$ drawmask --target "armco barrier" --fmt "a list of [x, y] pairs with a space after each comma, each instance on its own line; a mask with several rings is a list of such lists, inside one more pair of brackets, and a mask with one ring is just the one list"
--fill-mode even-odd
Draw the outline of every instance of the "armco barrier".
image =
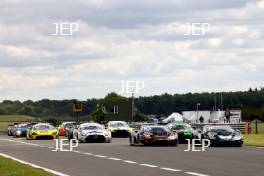
[[230, 126], [235, 129], [239, 130], [244, 134], [248, 134], [252, 131], [251, 130], [250, 126], [248, 122], [244, 122], [242, 123], [237, 124], [227, 123], [207, 123], [191, 124], [191, 126], [197, 128], [201, 128], [206, 125], [224, 126]]

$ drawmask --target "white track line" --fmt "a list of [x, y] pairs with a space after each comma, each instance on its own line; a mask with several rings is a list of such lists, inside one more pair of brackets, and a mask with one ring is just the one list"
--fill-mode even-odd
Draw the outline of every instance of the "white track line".
[[122, 159], [117, 158], [113, 158], [112, 157], [108, 158], [108, 159], [116, 161], [120, 161]]
[[138, 162], [127, 160], [123, 160], [123, 162], [131, 164], [136, 164]]
[[255, 147], [259, 149], [264, 149], [264, 147]]
[[168, 171], [179, 172], [183, 170], [181, 170], [175, 169], [163, 167], [160, 168], [160, 169]]
[[102, 155], [94, 155], [95, 157], [102, 158], [106, 158], [106, 156]]
[[159, 166], [147, 164], [139, 164], [142, 166], [153, 168], [155, 168]]
[[194, 172], [183, 172], [190, 175], [201, 176], [209, 176], [207, 175]]
[[[132, 164], [136, 164], [139, 163], [134, 161], [128, 160], [123, 160], [118, 158], [103, 156], [105, 155], [97, 155], [90, 153], [83, 153], [80, 151], [72, 151], [75, 153], [81, 153], [86, 155], [93, 156], [100, 158], [106, 158], [110, 160], [118, 161], [122, 161], [126, 163]], [[13, 142], [15, 142], [28, 145], [43, 147], [45, 147], [38, 144], [27, 143], [25, 142], [13, 140], [5, 139], [0, 139], [1, 140], [7, 140]], [[175, 169], [164, 167], [160, 167], [161, 171], [162, 170], [176, 172], [181, 172], [182, 170]], [[197, 176], [210, 176], [208, 175], [202, 174], [194, 172], [183, 172], [186, 174]], [[138, 165], [152, 168], [156, 168], [159, 167], [159, 166], [147, 164], [140, 164]], [[39, 166], [35, 165], [36, 166], [38, 166], [35, 168], [42, 168], [44, 171], [45, 169]], [[61, 175], [57, 174], [57, 175], [62, 176], [69, 176], [67, 175]], [[34, 164], [29, 163], [29, 165], [32, 165], [32, 168]], [[52, 149], [55, 147], [49, 147], [48, 148]], [[259, 148], [264, 148], [264, 147], [256, 147]], [[0, 155], [4, 155], [6, 154], [1, 154], [0, 152]], [[23, 160], [22, 162], [24, 162]], [[51, 173], [53, 173], [52, 171]], [[14, 159], [15, 161], [15, 158]]]
[[34, 168], [41, 169], [42, 169], [50, 173], [54, 174], [58, 176], [69, 176], [69, 175], [56, 171], [50, 169], [34, 164], [21, 160], [5, 154], [1, 153], [0, 152], [0, 156], [11, 159], [20, 163], [24, 164], [29, 165]]

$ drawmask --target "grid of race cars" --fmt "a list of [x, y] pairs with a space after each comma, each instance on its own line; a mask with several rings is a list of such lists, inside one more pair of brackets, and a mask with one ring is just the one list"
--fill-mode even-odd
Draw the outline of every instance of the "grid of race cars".
[[48, 123], [15, 123], [8, 128], [8, 136], [19, 137], [26, 137], [27, 140], [56, 139], [60, 136], [64, 136], [71, 140], [76, 140], [79, 142], [100, 142], [111, 143], [113, 137], [123, 137], [128, 139], [131, 146], [138, 145], [163, 145], [176, 146], [182, 143], [186, 143], [187, 139], [195, 139], [200, 142], [204, 139], [210, 140], [210, 146], [225, 145], [240, 147], [243, 145], [243, 136], [241, 132], [232, 128], [231, 126], [225, 125], [227, 126], [208, 125], [196, 129], [187, 123], [179, 122], [174, 122], [167, 124], [151, 123], [153, 124], [143, 123], [133, 123], [129, 124], [124, 121], [109, 121], [108, 123], [102, 124], [91, 122], [80, 123], [76, 122], [63, 122], [57, 128]]

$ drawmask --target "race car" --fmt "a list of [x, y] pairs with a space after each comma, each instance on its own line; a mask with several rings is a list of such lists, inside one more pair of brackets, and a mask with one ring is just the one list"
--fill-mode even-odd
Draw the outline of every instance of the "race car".
[[176, 131], [171, 131], [167, 126], [153, 125], [144, 125], [140, 127], [139, 131], [136, 130], [132, 132], [129, 138], [130, 144], [131, 146], [143, 144], [144, 145], [151, 145], [155, 144], [164, 145], [168, 145], [177, 146], [178, 144], [178, 136]]
[[17, 125], [14, 132], [13, 136], [16, 137], [26, 137], [28, 127], [29, 123], [24, 123]]
[[66, 128], [67, 128], [72, 124], [76, 122], [64, 122], [58, 127], [59, 131], [59, 135], [61, 136], [65, 136], [66, 134]]
[[208, 126], [204, 126], [201, 137], [201, 139], [206, 139], [210, 140], [211, 144], [211, 146], [224, 145], [229, 145], [239, 147], [241, 147], [243, 143], [243, 137], [242, 133], [238, 130], [234, 130], [232, 127], [228, 126], [212, 126], [206, 125]]
[[129, 126], [126, 122], [122, 121], [109, 121], [107, 125], [107, 126], [111, 133], [113, 137], [129, 137], [129, 136], [133, 129], [129, 127]]
[[9, 136], [13, 136], [17, 127], [20, 123], [16, 123], [12, 124], [9, 124], [8, 127], [8, 133], [7, 131], [8, 135]]
[[77, 129], [73, 129], [73, 139], [74, 139], [80, 142], [105, 142], [110, 143], [112, 139], [111, 132], [104, 127], [104, 126], [97, 123], [82, 123]]
[[34, 125], [30, 127], [29, 127], [27, 132], [26, 139], [57, 139], [59, 135], [57, 129], [53, 126], [49, 124], [45, 123], [39, 123]]
[[178, 122], [174, 122], [172, 123], [171, 123], [167, 125], [170, 130], [173, 130], [177, 132], [178, 133], [179, 143], [184, 143], [188, 141], [185, 139], [191, 139], [195, 138], [193, 132], [193, 130], [190, 125], [184, 123]]

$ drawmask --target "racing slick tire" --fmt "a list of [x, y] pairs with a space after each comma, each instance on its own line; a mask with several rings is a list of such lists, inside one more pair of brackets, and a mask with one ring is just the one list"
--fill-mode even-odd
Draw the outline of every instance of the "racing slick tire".
[[234, 147], [242, 147], [242, 143], [236, 143], [235, 142]]
[[173, 141], [169, 144], [172, 146], [177, 146], [178, 145], [178, 141], [176, 140]]

